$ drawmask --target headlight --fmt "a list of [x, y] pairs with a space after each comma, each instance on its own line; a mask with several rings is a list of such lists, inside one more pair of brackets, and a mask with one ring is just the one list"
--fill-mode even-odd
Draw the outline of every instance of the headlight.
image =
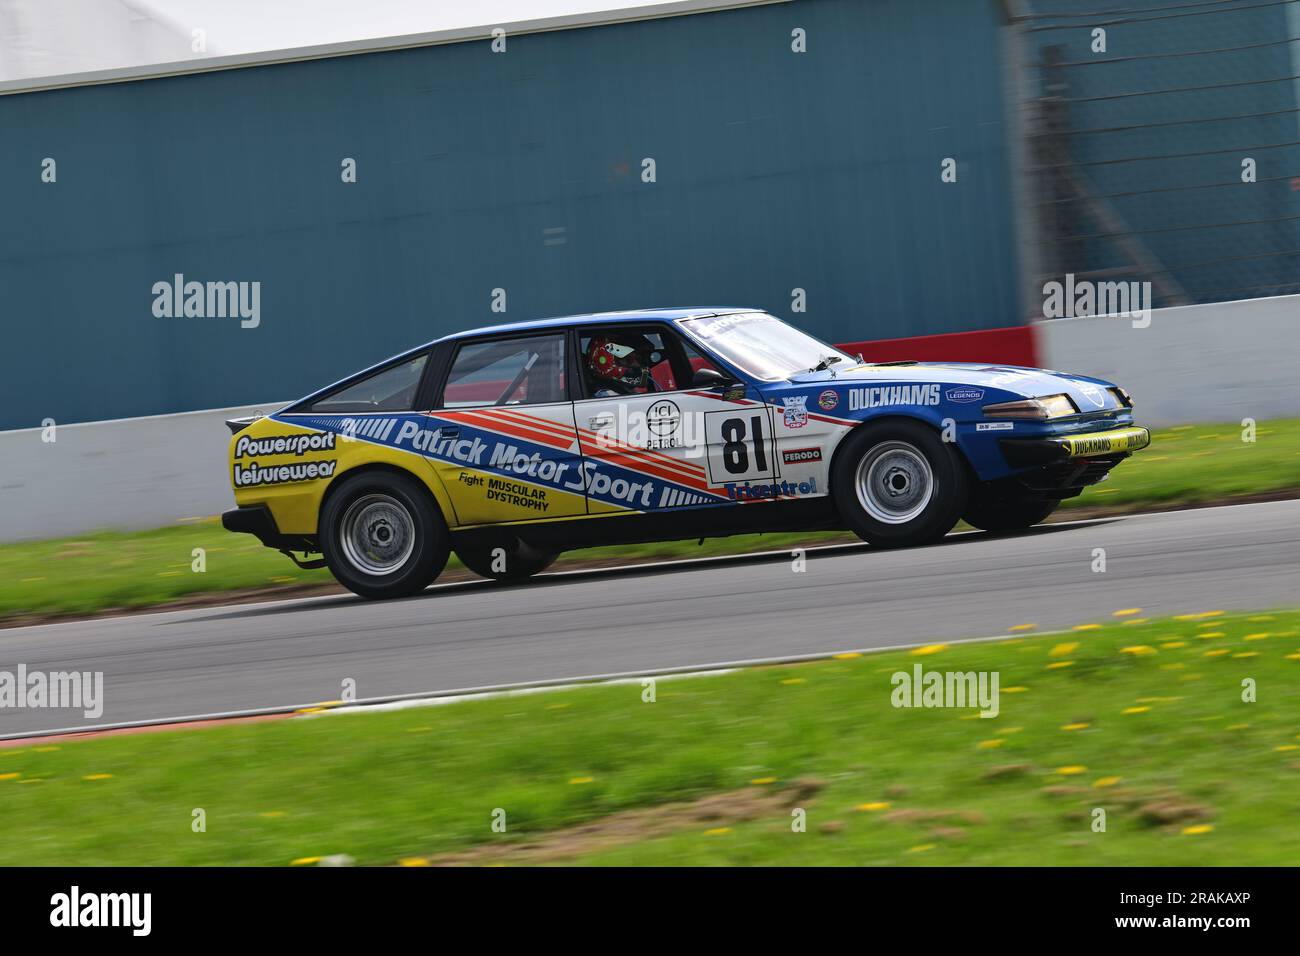
[[1049, 396], [984, 406], [982, 411], [987, 417], [1043, 420], [1057, 418], [1077, 414], [1078, 410], [1067, 394]]
[[1122, 405], [1128, 408], [1133, 408], [1133, 401], [1131, 395], [1123, 388], [1118, 386], [1114, 386], [1109, 389]]

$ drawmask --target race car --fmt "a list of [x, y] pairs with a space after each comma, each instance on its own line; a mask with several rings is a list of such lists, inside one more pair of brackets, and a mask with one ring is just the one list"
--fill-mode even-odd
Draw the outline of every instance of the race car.
[[1132, 399], [1122, 387], [1094, 378], [1023, 367], [971, 363], [863, 362], [766, 313], [749, 309], [660, 309], [546, 319], [457, 333], [393, 357], [266, 416], [231, 420], [230, 472], [237, 508], [222, 515], [225, 529], [252, 534], [305, 567], [327, 566], [340, 583], [364, 598], [390, 598], [416, 594], [440, 575], [452, 550], [475, 574], [515, 582], [545, 570], [562, 551], [592, 546], [788, 530], [849, 529], [875, 547], [922, 545], [944, 537], [960, 519], [993, 533], [1028, 528], [1150, 442], [1148, 430], [1133, 424]]

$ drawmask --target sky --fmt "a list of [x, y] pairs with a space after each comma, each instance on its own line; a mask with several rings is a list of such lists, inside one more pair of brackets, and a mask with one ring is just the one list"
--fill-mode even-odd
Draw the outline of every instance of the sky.
[[204, 30], [207, 56], [221, 56], [542, 19], [550, 17], [662, 4], [672, 6], [669, 0], [311, 0], [0, 0], [0, 83], [190, 59], [193, 30]]

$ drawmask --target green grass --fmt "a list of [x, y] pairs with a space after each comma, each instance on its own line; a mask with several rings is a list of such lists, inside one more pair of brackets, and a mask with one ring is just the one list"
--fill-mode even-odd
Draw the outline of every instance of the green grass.
[[[150, 606], [197, 593], [266, 588], [290, 588], [333, 581], [326, 570], [303, 571], [250, 536], [227, 533], [214, 519], [182, 526], [131, 533], [103, 532], [61, 540], [0, 545], [0, 619], [21, 615], [90, 613], [107, 609]], [[1122, 464], [1107, 482], [1066, 503], [1067, 508], [1082, 506], [1130, 510], [1144, 506], [1228, 500], [1232, 497], [1300, 488], [1300, 418], [1261, 423], [1255, 444], [1243, 443], [1235, 425], [1184, 426], [1155, 433], [1152, 447]], [[630, 561], [728, 554], [857, 539], [842, 533], [742, 535], [696, 542], [682, 541], [591, 549], [567, 553], [557, 567], [588, 561]], [[191, 571], [194, 548], [206, 550], [206, 573]]]
[[[1300, 610], [1119, 623], [1077, 632], [902, 652], [659, 682], [656, 702], [643, 703], [639, 683], [599, 686], [430, 707], [109, 737], [0, 751], [0, 865], [287, 864], [296, 859], [344, 852], [366, 865], [506, 841], [532, 841], [550, 831], [627, 809], [809, 778], [825, 787], [806, 803], [807, 833], [792, 833], [786, 811], [747, 823], [719, 820], [574, 859], [589, 864], [867, 864], [1292, 865], [1300, 856], [1295, 797], [1300, 785]], [[894, 708], [890, 675], [919, 663], [929, 670], [998, 671], [1002, 690], [1000, 716], [982, 720], [968, 710]], [[495, 835], [489, 826], [494, 808], [505, 809], [509, 832]], [[1160, 808], [1186, 816], [1161, 825], [1142, 818]], [[1091, 831], [1092, 810], [1107, 809], [1107, 832]], [[1258, 703], [1241, 701], [1244, 678], [1257, 682]], [[191, 832], [192, 811], [206, 812], [206, 833]], [[991, 778], [994, 767], [1019, 768]]]

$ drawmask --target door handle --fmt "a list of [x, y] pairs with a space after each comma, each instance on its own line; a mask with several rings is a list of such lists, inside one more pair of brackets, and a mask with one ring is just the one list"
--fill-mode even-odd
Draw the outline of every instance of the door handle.
[[449, 426], [442, 426], [438, 429], [439, 437], [446, 438], [455, 438], [459, 436], [460, 430], [458, 425], [451, 425]]

